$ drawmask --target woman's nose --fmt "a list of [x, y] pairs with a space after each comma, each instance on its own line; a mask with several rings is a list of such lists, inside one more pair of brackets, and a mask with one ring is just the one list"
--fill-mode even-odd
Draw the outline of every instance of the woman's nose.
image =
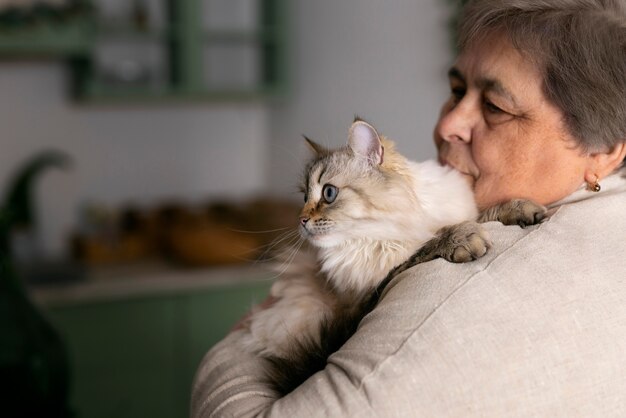
[[440, 117], [437, 127], [437, 132], [440, 137], [447, 142], [452, 143], [470, 143], [472, 139], [472, 133], [474, 121], [474, 113], [469, 103], [461, 101], [449, 109], [444, 109]]

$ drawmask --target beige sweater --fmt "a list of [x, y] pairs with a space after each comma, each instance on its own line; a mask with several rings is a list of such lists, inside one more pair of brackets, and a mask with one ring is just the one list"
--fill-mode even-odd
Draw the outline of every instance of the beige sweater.
[[483, 259], [468, 264], [456, 265], [440, 260], [418, 265], [393, 280], [377, 308], [363, 320], [357, 333], [329, 360], [328, 366], [286, 397], [278, 400], [261, 380], [260, 364], [254, 357], [237, 350], [238, 333], [232, 333], [209, 352], [198, 369], [191, 400], [192, 417], [229, 416], [314, 417], [350, 416], [423, 417], [530, 417], [619, 417], [626, 415], [626, 179], [616, 174], [602, 181], [603, 191], [596, 194], [581, 189], [556, 207], [547, 222], [525, 229], [493, 223], [485, 224], [495, 245]]

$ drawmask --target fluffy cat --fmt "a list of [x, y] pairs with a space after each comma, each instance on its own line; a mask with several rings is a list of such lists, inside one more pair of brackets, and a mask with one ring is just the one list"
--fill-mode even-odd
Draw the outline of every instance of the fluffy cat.
[[[363, 120], [357, 119], [350, 127], [347, 146], [330, 151], [307, 139], [316, 156], [306, 167], [302, 188], [305, 202], [300, 215], [300, 234], [311, 246], [299, 253], [273, 285], [270, 294], [276, 300], [271, 307], [254, 313], [249, 319], [244, 340], [245, 348], [268, 359], [268, 377], [281, 393], [287, 393], [314, 372], [324, 367], [327, 356], [338, 349], [356, 329], [361, 318], [374, 307], [383, 288], [395, 275], [418, 263], [441, 257], [457, 262], [469, 261], [483, 255], [491, 244], [481, 228], [475, 221], [479, 216], [470, 187], [462, 176], [454, 170], [431, 161], [417, 163], [408, 160], [396, 151], [392, 142], [378, 133], [375, 128]], [[540, 220], [544, 209], [522, 201], [514, 201], [488, 211], [481, 220], [496, 220], [507, 216], [507, 223], [534, 223]]]

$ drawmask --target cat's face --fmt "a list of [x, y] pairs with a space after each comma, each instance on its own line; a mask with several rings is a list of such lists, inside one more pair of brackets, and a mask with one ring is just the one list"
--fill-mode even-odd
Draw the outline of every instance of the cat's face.
[[362, 121], [356, 121], [350, 130], [348, 146], [337, 150], [326, 150], [309, 140], [316, 153], [316, 157], [307, 167], [302, 187], [305, 203], [300, 215], [300, 231], [302, 236], [315, 246], [325, 248], [339, 245], [348, 240], [367, 238], [376, 239], [396, 239], [401, 232], [402, 221], [410, 207], [416, 207], [410, 176], [406, 172], [406, 160], [390, 148], [387, 152], [374, 128]]

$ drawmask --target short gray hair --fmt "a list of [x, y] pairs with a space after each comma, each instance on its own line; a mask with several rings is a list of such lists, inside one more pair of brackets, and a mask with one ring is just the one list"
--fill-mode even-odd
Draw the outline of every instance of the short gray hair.
[[547, 99], [563, 111], [565, 125], [584, 151], [598, 151], [611, 148], [617, 144], [626, 141], [626, 0], [470, 0], [464, 8], [459, 27], [459, 47], [462, 52], [470, 43], [479, 42], [487, 36], [506, 34], [515, 47], [535, 62], [543, 75], [543, 89]]

